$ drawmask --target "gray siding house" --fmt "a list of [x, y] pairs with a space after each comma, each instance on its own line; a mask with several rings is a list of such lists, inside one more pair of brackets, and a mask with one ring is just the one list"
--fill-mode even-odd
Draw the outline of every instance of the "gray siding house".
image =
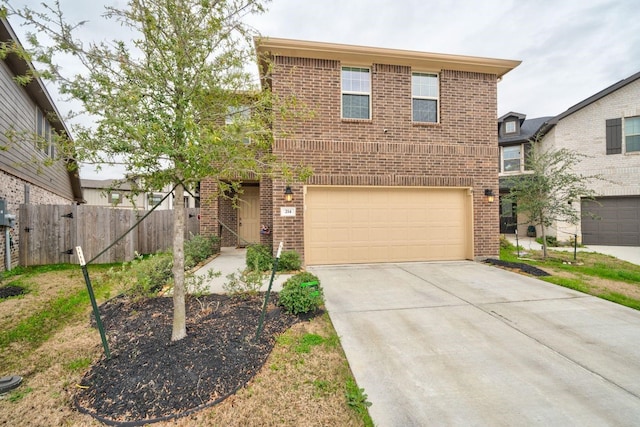
[[[55, 148], [52, 139], [53, 132], [69, 134], [50, 96], [41, 80], [35, 79], [25, 86], [18, 84], [14, 77], [25, 74], [33, 65], [17, 56], [11, 54], [0, 61], [0, 142], [0, 200], [4, 201], [6, 212], [17, 216], [14, 227], [0, 227], [0, 253], [3, 261], [0, 266], [0, 272], [17, 264], [18, 256], [20, 220], [18, 209], [21, 204], [71, 204], [84, 202], [78, 169], [72, 170], [67, 167], [69, 162], [57, 161], [50, 166], [42, 166], [47, 158], [56, 158]], [[7, 20], [0, 18], [0, 43], [20, 43]], [[9, 133], [22, 136], [15, 138], [8, 138]], [[9, 264], [6, 249], [9, 248], [10, 258]], [[36, 143], [37, 140], [48, 143]]]

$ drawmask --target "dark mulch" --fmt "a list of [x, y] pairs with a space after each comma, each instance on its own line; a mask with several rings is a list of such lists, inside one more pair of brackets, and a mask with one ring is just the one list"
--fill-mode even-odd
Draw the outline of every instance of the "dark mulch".
[[497, 259], [486, 259], [485, 262], [490, 264], [508, 268], [513, 269], [519, 270], [528, 274], [539, 277], [546, 276], [550, 276], [550, 274], [545, 271], [530, 265], [523, 263], [510, 262]]
[[0, 287], [0, 299], [4, 299], [10, 297], [21, 295], [25, 293], [25, 289], [19, 286], [8, 285], [6, 286]]
[[[278, 307], [270, 302], [260, 338], [256, 343], [255, 338], [264, 295], [248, 299], [232, 298], [224, 295], [209, 295], [198, 298], [187, 298], [187, 338], [171, 343], [172, 298], [157, 298], [135, 302], [119, 297], [101, 306], [101, 316], [106, 329], [112, 357], [109, 361], [103, 357], [86, 375], [81, 385], [87, 387], [76, 394], [76, 407], [109, 424], [147, 422], [183, 416], [218, 402], [245, 385], [262, 367], [273, 347], [276, 336], [302, 319], [284, 312]], [[275, 293], [270, 300], [276, 302], [278, 297]]]

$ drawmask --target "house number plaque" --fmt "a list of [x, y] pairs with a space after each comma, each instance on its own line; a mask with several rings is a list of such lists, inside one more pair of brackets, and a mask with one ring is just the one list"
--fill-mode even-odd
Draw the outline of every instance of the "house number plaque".
[[296, 207], [281, 207], [281, 217], [295, 217], [296, 215]]

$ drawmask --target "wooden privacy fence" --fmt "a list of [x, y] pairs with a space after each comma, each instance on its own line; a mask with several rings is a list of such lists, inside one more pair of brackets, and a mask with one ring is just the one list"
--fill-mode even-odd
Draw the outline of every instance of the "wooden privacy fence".
[[[78, 263], [75, 246], [81, 246], [86, 260], [88, 261], [105, 249], [135, 224], [148, 211], [142, 211], [83, 205], [21, 205], [19, 213], [19, 260], [21, 266], [54, 264], [59, 263]], [[142, 255], [170, 249], [173, 241], [173, 210], [154, 211], [122, 239], [97, 259], [94, 263], [106, 263], [128, 261], [134, 258], [136, 251]], [[199, 209], [190, 208], [185, 211], [185, 240], [194, 235], [199, 234]]]

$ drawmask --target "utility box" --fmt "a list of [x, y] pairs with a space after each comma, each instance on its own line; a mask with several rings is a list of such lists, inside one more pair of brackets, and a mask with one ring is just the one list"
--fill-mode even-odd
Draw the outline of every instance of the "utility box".
[[8, 222], [8, 219], [4, 217], [7, 214], [6, 201], [5, 199], [0, 199], [0, 226], [8, 226], [7, 220]]

